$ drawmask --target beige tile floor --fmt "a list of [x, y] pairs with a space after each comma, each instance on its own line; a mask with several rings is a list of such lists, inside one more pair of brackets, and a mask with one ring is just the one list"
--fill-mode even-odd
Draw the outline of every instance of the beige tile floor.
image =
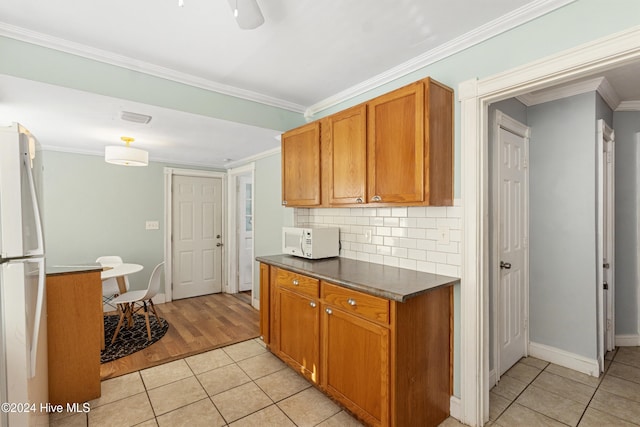
[[[161, 426], [309, 426], [338, 427], [361, 426], [358, 422], [265, 349], [261, 340], [251, 340], [104, 381], [102, 385], [102, 397], [89, 403], [91, 410], [87, 413], [51, 415], [50, 425], [55, 427], [66, 426]], [[595, 378], [533, 358], [524, 358], [508, 371], [490, 393], [490, 426], [499, 427], [522, 426], [627, 426], [640, 425], [640, 347], [624, 347], [608, 354], [605, 375]], [[450, 417], [440, 427], [455, 427], [463, 425]]]

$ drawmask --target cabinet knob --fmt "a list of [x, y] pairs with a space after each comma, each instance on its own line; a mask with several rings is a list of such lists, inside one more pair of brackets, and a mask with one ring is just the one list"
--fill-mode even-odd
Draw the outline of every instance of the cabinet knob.
[[378, 202], [382, 201], [381, 197], [377, 195], [376, 195], [372, 197], [372, 201], [377, 202]]
[[330, 308], [326, 308], [325, 311], [328, 315], [331, 315], [332, 314], [332, 310]]
[[315, 308], [317, 306], [316, 302], [312, 301], [309, 303], [310, 307]]
[[293, 285], [297, 286], [299, 283], [300, 282], [296, 279], [295, 279], [292, 281]]
[[285, 200], [283, 200], [282, 203], [282, 205], [287, 205], [287, 201]]
[[358, 197], [357, 199], [356, 197], [356, 203], [363, 203], [363, 199], [362, 197]]
[[349, 298], [347, 301], [347, 303], [351, 306], [356, 306], [356, 302], [355, 299]]

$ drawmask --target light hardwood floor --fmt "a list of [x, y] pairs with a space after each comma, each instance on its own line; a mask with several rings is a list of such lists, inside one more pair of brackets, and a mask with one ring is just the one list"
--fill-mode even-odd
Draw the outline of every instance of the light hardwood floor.
[[214, 294], [186, 299], [156, 305], [159, 315], [169, 323], [169, 328], [165, 336], [157, 342], [145, 349], [128, 356], [101, 365], [101, 380], [112, 378], [157, 365], [259, 336], [259, 312], [248, 304], [230, 294]]

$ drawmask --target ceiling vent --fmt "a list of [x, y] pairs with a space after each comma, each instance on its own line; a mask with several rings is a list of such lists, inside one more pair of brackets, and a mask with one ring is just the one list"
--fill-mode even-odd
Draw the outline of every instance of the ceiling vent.
[[125, 111], [121, 111], [121, 119], [127, 121], [142, 124], [146, 124], [150, 122], [152, 118], [151, 116], [130, 112]]

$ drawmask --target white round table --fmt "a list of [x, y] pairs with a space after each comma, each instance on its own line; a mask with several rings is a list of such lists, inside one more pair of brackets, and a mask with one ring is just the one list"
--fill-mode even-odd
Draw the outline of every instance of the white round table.
[[121, 295], [127, 291], [124, 279], [125, 276], [141, 271], [144, 267], [140, 264], [126, 263], [113, 266], [106, 266], [104, 268], [111, 267], [101, 272], [101, 279], [104, 280], [111, 278], [116, 278]]

